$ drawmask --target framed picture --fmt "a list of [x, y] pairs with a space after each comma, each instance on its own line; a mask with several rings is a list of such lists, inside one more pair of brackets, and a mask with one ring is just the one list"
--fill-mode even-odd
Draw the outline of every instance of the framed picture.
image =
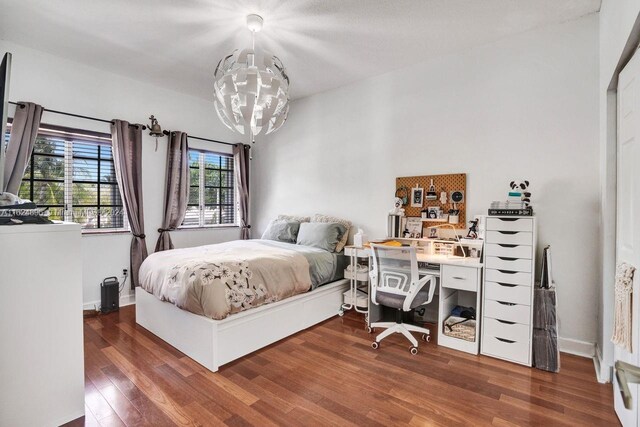
[[412, 238], [422, 238], [422, 228], [423, 224], [421, 218], [417, 217], [407, 217], [405, 233], [405, 237]]
[[423, 203], [424, 195], [424, 190], [425, 189], [416, 187], [411, 189], [411, 207], [422, 207]]
[[432, 239], [436, 239], [439, 237], [438, 234], [438, 229], [434, 227], [431, 227], [427, 230], [429, 230], [429, 233], [428, 238]]

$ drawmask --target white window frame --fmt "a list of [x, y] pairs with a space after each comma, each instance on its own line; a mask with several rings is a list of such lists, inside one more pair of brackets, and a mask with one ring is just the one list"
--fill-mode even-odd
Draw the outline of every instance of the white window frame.
[[[199, 171], [198, 194], [199, 201], [198, 204], [199, 213], [197, 225], [181, 225], [177, 228], [187, 230], [191, 229], [212, 228], [230, 228], [239, 226], [238, 184], [235, 178], [233, 187], [234, 198], [233, 203], [235, 205], [234, 222], [232, 223], [220, 224], [205, 224], [205, 174], [205, 154], [213, 154], [219, 156], [229, 157], [233, 161], [234, 159], [232, 154], [197, 148], [189, 148], [189, 151], [194, 151], [199, 153], [198, 165]], [[233, 173], [235, 174], [235, 163]]]
[[[73, 141], [64, 139], [64, 176], [63, 189], [64, 193], [63, 204], [63, 220], [69, 222], [73, 222]], [[98, 234], [121, 233], [127, 233], [131, 232], [124, 200], [122, 200], [123, 218], [123, 227], [85, 228], [82, 226], [81, 230], [82, 234]], [[83, 141], [81, 137], [78, 137], [78, 143], [100, 145], [99, 143], [91, 141]], [[31, 155], [29, 161], [32, 167], [31, 173], [34, 174]], [[43, 131], [49, 131], [46, 124], [42, 126]], [[82, 134], [82, 129], [74, 129]], [[97, 158], [98, 163], [104, 159]], [[98, 177], [98, 186], [100, 177]]]

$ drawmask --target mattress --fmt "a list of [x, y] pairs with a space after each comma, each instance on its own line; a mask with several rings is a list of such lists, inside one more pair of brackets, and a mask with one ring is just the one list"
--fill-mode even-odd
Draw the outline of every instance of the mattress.
[[164, 301], [170, 302], [183, 309], [215, 319], [222, 319], [231, 314], [272, 302], [278, 301], [314, 289], [319, 286], [342, 278], [346, 257], [320, 249], [306, 246], [265, 240], [247, 240], [158, 252], [150, 255], [140, 267], [139, 280], [142, 288]]

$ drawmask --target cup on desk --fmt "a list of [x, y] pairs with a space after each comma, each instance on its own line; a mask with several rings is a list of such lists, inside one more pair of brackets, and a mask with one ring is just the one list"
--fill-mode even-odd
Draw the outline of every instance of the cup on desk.
[[447, 221], [451, 224], [458, 224], [459, 220], [459, 215], [460, 211], [456, 209], [453, 209], [449, 210], [449, 221]]

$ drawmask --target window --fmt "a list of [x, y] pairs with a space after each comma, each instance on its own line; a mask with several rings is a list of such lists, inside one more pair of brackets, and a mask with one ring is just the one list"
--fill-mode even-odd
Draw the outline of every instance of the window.
[[235, 225], [237, 207], [235, 201], [234, 166], [234, 160], [232, 155], [199, 150], [189, 149], [190, 190], [187, 210], [182, 227], [203, 227], [221, 225]]
[[81, 224], [84, 230], [129, 230], [122, 200], [116, 180], [111, 147], [111, 138], [109, 134], [105, 134], [46, 125], [41, 125], [31, 157], [19, 190], [19, 196], [33, 201], [40, 207], [49, 207], [50, 219], [73, 221]]

